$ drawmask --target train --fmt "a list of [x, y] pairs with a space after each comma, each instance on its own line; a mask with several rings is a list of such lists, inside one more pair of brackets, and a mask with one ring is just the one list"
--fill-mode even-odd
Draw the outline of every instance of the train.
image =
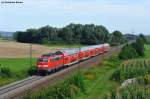
[[108, 52], [110, 49], [110, 45], [107, 43], [103, 44], [89, 46], [77, 48], [68, 49], [58, 50], [54, 52], [49, 52], [51, 53], [44, 54], [39, 57], [38, 57], [37, 61], [37, 65], [38, 73], [49, 73], [57, 70], [61, 68], [70, 66], [81, 61], [83, 61], [92, 57], [94, 57], [101, 54]]

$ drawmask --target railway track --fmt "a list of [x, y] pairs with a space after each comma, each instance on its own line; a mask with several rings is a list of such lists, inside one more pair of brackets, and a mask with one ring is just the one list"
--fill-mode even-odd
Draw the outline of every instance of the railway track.
[[80, 62], [69, 67], [55, 73], [47, 76], [41, 77], [43, 76], [32, 76], [23, 80], [18, 81], [13, 83], [9, 85], [3, 86], [5, 87], [0, 87], [0, 99], [14, 99], [22, 97], [27, 91], [36, 90], [34, 89], [40, 88], [44, 86], [46, 87], [48, 85], [53, 84], [57, 81], [62, 79], [70, 74], [71, 74], [79, 69], [84, 68], [89, 68], [96, 65], [97, 64], [105, 58], [109, 57], [110, 56], [115, 52], [116, 52], [120, 51], [123, 46], [119, 46], [119, 47], [112, 48], [109, 52], [102, 54], [86, 60], [87, 61]]
[[25, 85], [33, 82], [38, 80], [42, 78], [41, 76], [32, 76], [30, 77], [19, 81], [6, 86], [0, 88], [0, 95], [4, 94], [15, 89], [16, 89]]

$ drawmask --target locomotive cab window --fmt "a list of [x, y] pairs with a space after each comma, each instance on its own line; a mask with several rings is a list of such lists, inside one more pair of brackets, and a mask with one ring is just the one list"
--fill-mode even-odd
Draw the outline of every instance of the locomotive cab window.
[[44, 58], [41, 58], [37, 60], [40, 62], [48, 62], [48, 59]]
[[49, 54], [44, 54], [41, 56], [45, 57], [49, 57], [55, 54], [53, 53], [47, 53]]
[[61, 57], [56, 57], [50, 60], [53, 62], [55, 62], [61, 60]]

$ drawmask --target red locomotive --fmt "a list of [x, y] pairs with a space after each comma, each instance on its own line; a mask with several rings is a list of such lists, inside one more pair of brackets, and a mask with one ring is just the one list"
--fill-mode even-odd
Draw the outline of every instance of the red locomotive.
[[97, 55], [102, 54], [109, 51], [110, 47], [110, 45], [108, 44], [99, 44], [101, 45], [96, 45], [92, 46], [82, 47], [79, 49], [75, 48], [73, 49], [69, 49], [57, 51], [55, 53], [51, 53], [45, 54], [38, 58], [37, 65], [39, 73], [40, 72], [51, 72], [63, 67], [71, 65], [78, 62], [82, 60], [89, 59], [87, 58], [93, 57]]

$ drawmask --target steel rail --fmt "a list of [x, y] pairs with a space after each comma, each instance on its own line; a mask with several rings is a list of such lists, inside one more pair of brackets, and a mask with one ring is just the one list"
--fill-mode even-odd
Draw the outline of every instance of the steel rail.
[[42, 78], [41, 76], [32, 76], [28, 78], [20, 81], [18, 81], [9, 85], [5, 86], [0, 88], [0, 95], [1, 95], [8, 92], [23, 86], [29, 84]]

